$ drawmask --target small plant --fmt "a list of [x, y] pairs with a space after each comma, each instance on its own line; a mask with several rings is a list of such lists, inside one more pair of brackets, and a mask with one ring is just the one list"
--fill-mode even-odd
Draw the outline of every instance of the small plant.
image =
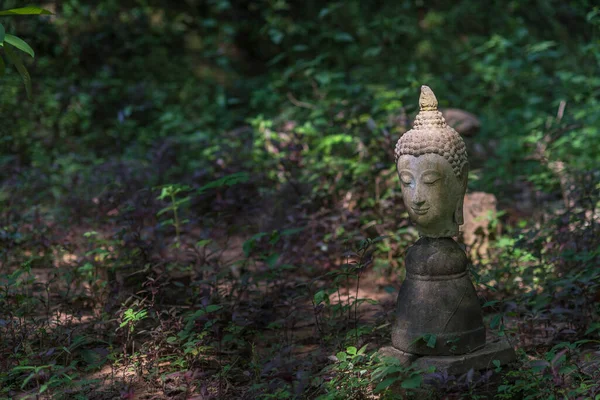
[[182, 198], [177, 198], [182, 194], [188, 193], [191, 189], [189, 186], [174, 184], [171, 184], [162, 186], [160, 195], [156, 199], [162, 200], [166, 200], [170, 202], [170, 204], [157, 212], [157, 217], [172, 211], [173, 217], [162, 222], [161, 225], [172, 225], [175, 229], [175, 246], [180, 247], [180, 242], [182, 225], [190, 221], [186, 219], [182, 220], [180, 218], [180, 208], [185, 204], [189, 203], [191, 196], [186, 196]]
[[136, 311], [130, 308], [125, 311], [123, 315], [121, 325], [120, 323], [119, 328], [128, 327], [129, 333], [133, 333], [136, 325], [140, 321], [146, 318], [148, 314], [146, 310], [142, 309], [143, 310]]
[[[376, 365], [372, 373], [372, 381], [375, 385], [375, 392], [382, 394], [384, 398], [394, 398], [394, 396], [398, 396], [397, 392], [401, 391], [406, 395], [410, 394], [412, 390], [421, 388], [423, 381], [423, 375], [424, 371], [414, 369], [410, 367], [403, 366], [398, 359], [391, 357], [382, 357]], [[426, 372], [433, 373], [433, 368]], [[391, 391], [395, 387], [396, 394]]]

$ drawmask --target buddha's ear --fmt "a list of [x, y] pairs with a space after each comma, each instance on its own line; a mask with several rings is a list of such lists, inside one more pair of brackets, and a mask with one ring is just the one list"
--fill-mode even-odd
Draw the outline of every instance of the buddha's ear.
[[457, 203], [456, 209], [454, 213], [454, 219], [457, 224], [460, 225], [464, 224], [463, 208], [464, 202], [464, 198], [466, 191], [468, 180], [468, 175], [469, 167], [468, 163], [465, 163], [462, 168], [461, 173], [460, 179], [462, 188], [460, 197]]

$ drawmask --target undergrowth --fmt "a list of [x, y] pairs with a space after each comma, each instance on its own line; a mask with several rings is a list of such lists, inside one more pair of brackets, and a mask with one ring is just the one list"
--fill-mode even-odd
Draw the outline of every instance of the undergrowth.
[[[30, 103], [16, 71], [6, 69], [0, 97], [0, 398], [127, 399], [139, 398], [342, 399], [401, 398], [598, 399], [600, 375], [600, 253], [598, 111], [600, 10], [589, 1], [483, 2], [473, 1], [395, 2], [323, 1], [188, 1], [171, 3], [103, 0], [93, 3], [68, 0], [48, 5], [55, 16], [1, 21], [7, 30], [29, 39], [37, 57], [26, 65], [33, 77]], [[465, 243], [471, 262], [470, 271], [482, 303], [489, 336], [505, 336], [517, 351], [517, 362], [454, 376], [430, 369], [421, 371], [378, 355], [377, 349], [389, 343], [395, 298], [404, 276], [404, 255], [417, 236], [402, 205], [393, 159], [394, 142], [411, 126], [420, 84], [433, 87], [443, 107], [460, 107], [475, 114], [481, 129], [465, 136], [471, 163], [469, 190], [495, 194], [499, 212], [490, 212], [475, 242]]]

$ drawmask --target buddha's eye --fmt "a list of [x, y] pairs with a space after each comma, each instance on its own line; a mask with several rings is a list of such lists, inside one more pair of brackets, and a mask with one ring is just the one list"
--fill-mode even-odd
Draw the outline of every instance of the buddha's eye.
[[428, 185], [433, 185], [438, 182], [441, 178], [441, 176], [439, 174], [435, 173], [427, 173], [422, 176], [422, 182]]
[[412, 184], [413, 182], [413, 177], [411, 174], [405, 173], [401, 173], [400, 175], [400, 179], [403, 184], [403, 185], [407, 186]]

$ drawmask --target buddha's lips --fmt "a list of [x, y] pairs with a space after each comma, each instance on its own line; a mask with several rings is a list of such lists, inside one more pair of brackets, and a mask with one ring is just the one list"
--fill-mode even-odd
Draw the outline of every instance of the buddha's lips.
[[422, 215], [426, 214], [429, 209], [429, 207], [427, 208], [417, 208], [411, 207], [412, 210], [418, 215]]

